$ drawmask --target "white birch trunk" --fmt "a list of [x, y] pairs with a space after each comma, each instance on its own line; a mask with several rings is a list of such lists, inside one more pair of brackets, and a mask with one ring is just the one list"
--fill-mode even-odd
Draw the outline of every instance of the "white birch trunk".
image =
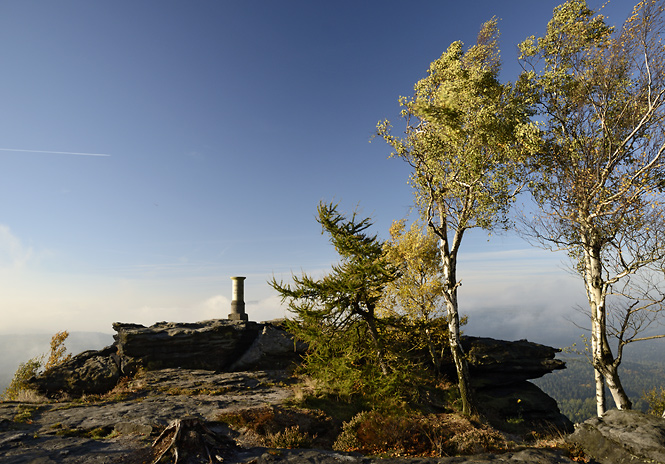
[[[462, 237], [463, 231], [457, 231], [452, 248], [448, 243], [446, 230], [442, 226], [442, 230], [436, 231], [440, 239], [440, 250], [443, 264], [444, 290], [447, 312], [449, 336], [449, 342], [458, 378], [458, 386], [462, 403], [462, 413], [468, 416], [475, 413], [475, 405], [470, 384], [470, 379], [467, 360], [460, 342], [460, 324], [457, 295], [456, 262], [457, 250]], [[441, 216], [444, 213], [440, 211]]]
[[595, 370], [596, 404], [598, 417], [602, 416], [606, 412], [605, 384], [607, 385], [618, 409], [631, 409], [631, 403], [622, 387], [607, 336], [606, 315], [606, 285], [602, 277], [602, 267], [599, 248], [586, 241], [584, 250], [585, 258], [585, 283], [591, 311], [591, 322], [592, 362]]
[[462, 413], [468, 416], [475, 413], [475, 408], [470, 383], [470, 379], [466, 357], [460, 342], [459, 319], [458, 311], [456, 305], [451, 305], [447, 304], [448, 312], [449, 343], [455, 364], [458, 378], [458, 386], [462, 403]]
[[599, 256], [599, 252], [589, 240], [583, 240], [584, 246], [584, 268], [585, 285], [590, 307], [591, 325], [591, 341], [592, 363], [594, 367], [596, 401], [597, 417], [601, 416], [606, 412], [605, 385], [603, 372], [600, 366], [602, 362], [602, 344], [605, 316], [604, 304], [605, 300], [603, 289], [602, 276], [602, 268]]
[[617, 367], [614, 363], [607, 366], [607, 371], [605, 374], [606, 383], [616, 405], [619, 410], [627, 410], [632, 409], [632, 403], [625, 392], [619, 377]]
[[601, 372], [594, 368], [595, 383], [596, 399], [596, 408], [598, 417], [602, 416], [605, 412], [606, 408], [605, 388], [604, 378]]

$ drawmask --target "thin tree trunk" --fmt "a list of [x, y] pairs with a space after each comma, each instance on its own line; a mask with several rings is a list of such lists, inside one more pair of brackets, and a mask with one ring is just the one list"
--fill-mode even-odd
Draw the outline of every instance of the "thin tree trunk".
[[594, 244], [587, 238], [584, 244], [585, 284], [591, 312], [591, 338], [592, 364], [594, 367], [597, 417], [601, 416], [606, 412], [605, 381], [602, 366], [603, 349], [602, 344], [603, 334], [606, 330], [605, 321], [606, 317], [605, 312], [605, 296], [603, 291], [602, 268], [600, 257], [600, 248]]
[[632, 409], [632, 403], [628, 397], [621, 383], [618, 373], [618, 366], [613, 363], [608, 365], [605, 374], [606, 383], [616, 405], [619, 410], [628, 410]]
[[594, 368], [595, 383], [596, 399], [596, 403], [597, 415], [598, 417], [602, 416], [605, 412], [606, 408], [605, 387], [604, 378], [602, 374], [598, 370]]
[[446, 216], [443, 205], [438, 204], [439, 224], [438, 228], [433, 222], [431, 216], [428, 221], [430, 226], [439, 238], [439, 246], [443, 267], [444, 293], [446, 304], [448, 323], [448, 335], [450, 348], [455, 365], [458, 379], [458, 386], [462, 403], [462, 414], [469, 416], [476, 413], [475, 401], [470, 384], [470, 378], [467, 360], [460, 342], [460, 326], [458, 306], [457, 291], [459, 284], [456, 277], [456, 257], [465, 230], [458, 226], [452, 244], [449, 243]]
[[457, 295], [457, 287], [455, 259], [448, 251], [445, 242], [442, 247], [442, 254], [444, 266], [445, 290], [446, 303], [448, 323], [448, 331], [449, 343], [452, 355], [455, 364], [458, 380], [458, 386], [462, 402], [462, 410], [463, 414], [469, 416], [475, 413], [475, 404], [472, 391], [470, 384], [470, 378], [467, 360], [460, 341], [460, 324]]
[[606, 410], [605, 385], [606, 383], [618, 409], [631, 409], [632, 405], [622, 386], [607, 337], [606, 314], [606, 285], [602, 277], [602, 267], [599, 247], [588, 240], [585, 244], [585, 283], [591, 311], [592, 341], [592, 362], [595, 372], [597, 416], [602, 416]]
[[385, 356], [378, 332], [375, 321], [373, 315], [367, 314], [365, 318], [375, 349], [381, 370], [383, 375], [389, 375], [389, 369], [387, 364], [385, 360]]
[[429, 354], [434, 367], [436, 377], [438, 378], [440, 375], [440, 368], [441, 360], [436, 351], [434, 344], [431, 339], [431, 336], [427, 332], [427, 342]]
[[447, 304], [448, 318], [449, 342], [458, 378], [458, 386], [462, 403], [462, 414], [469, 416], [475, 413], [475, 404], [472, 391], [470, 385], [470, 377], [466, 357], [460, 342], [459, 317], [456, 298], [456, 291], [453, 299], [455, 304]]

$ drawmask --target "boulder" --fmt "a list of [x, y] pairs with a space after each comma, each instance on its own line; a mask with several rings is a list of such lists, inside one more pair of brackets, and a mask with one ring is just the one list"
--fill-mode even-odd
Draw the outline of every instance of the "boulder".
[[102, 350], [96, 351], [86, 351], [61, 364], [50, 369], [44, 373], [29, 380], [30, 385], [41, 394], [50, 397], [65, 393], [70, 395], [79, 396], [86, 394], [100, 394], [108, 392], [116, 385], [121, 375], [120, 363], [116, 347], [112, 345]]
[[476, 390], [476, 395], [482, 410], [491, 415], [498, 416], [501, 420], [518, 425], [523, 424], [532, 429], [548, 432], [555, 430], [568, 433], [573, 431], [574, 427], [571, 421], [559, 411], [557, 402], [535, 385], [527, 381], [523, 381], [510, 386], [500, 386], [496, 388]]
[[121, 358], [139, 363], [148, 370], [178, 367], [182, 368], [224, 371], [250, 347], [261, 331], [262, 325], [255, 322], [223, 320], [210, 320], [194, 323], [160, 322], [149, 327], [133, 324], [114, 323], [113, 327], [117, 333], [114, 337]]
[[282, 369], [299, 362], [302, 356], [306, 352], [307, 346], [303, 342], [295, 340], [292, 336], [278, 325], [271, 323], [264, 323], [263, 329], [251, 345], [229, 368], [230, 371], [264, 370], [267, 369]]
[[655, 463], [665, 463], [665, 419], [637, 411], [622, 411], [614, 409], [607, 412], [600, 418], [592, 418], [577, 426], [576, 430], [566, 440], [581, 447], [585, 453], [597, 460], [600, 464]]

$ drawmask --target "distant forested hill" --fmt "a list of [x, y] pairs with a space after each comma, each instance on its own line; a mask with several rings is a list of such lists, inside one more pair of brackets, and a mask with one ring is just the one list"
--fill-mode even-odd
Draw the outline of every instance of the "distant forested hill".
[[[575, 423], [581, 422], [596, 415], [594, 378], [593, 369], [586, 357], [582, 355], [562, 354], [558, 357], [566, 362], [567, 368], [531, 381], [556, 400], [562, 413]], [[622, 383], [633, 404], [634, 409], [646, 411], [648, 406], [642, 398], [644, 392], [656, 388], [665, 387], [665, 344], [660, 341], [650, 341], [639, 343], [627, 347], [626, 358], [619, 367], [619, 371]], [[608, 408], [615, 406], [608, 391], [607, 396], [609, 401]]]

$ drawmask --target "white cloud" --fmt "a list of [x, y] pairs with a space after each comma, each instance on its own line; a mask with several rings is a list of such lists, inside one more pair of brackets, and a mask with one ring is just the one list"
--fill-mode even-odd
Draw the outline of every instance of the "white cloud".
[[0, 225], [0, 267], [5, 268], [23, 268], [33, 255], [33, 250], [29, 247], [25, 247], [17, 237], [11, 232], [10, 228], [4, 225]]
[[246, 302], [246, 312], [251, 320], [260, 321], [264, 321], [289, 317], [289, 315], [286, 309], [286, 305], [281, 303], [281, 297], [278, 295], [273, 295], [257, 301], [252, 301]]
[[487, 270], [475, 270], [467, 275], [459, 289], [460, 313], [469, 315], [469, 323], [464, 331], [470, 335], [484, 336], [512, 340], [525, 338], [540, 343], [563, 346], [575, 342], [581, 331], [570, 320], [579, 320], [582, 316], [576, 311], [577, 307], [583, 307], [587, 304], [583, 283], [580, 278], [555, 267], [544, 267], [540, 264], [530, 267], [525, 263], [516, 262], [495, 268], [489, 265]]
[[205, 313], [210, 314], [212, 318], [214, 314], [219, 314], [226, 310], [230, 310], [230, 300], [226, 296], [220, 295], [216, 295], [205, 300], [200, 306], [204, 309]]

